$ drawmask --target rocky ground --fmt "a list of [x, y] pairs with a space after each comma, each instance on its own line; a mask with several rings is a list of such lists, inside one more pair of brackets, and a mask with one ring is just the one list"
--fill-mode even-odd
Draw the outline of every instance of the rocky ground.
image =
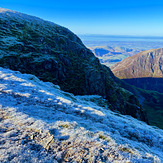
[[163, 161], [163, 131], [155, 127], [149, 126], [144, 122], [139, 121], [131, 117], [115, 113], [109, 110], [105, 100], [104, 100], [99, 96], [75, 96], [72, 94], [61, 91], [59, 87], [50, 83], [41, 81], [33, 75], [22, 74], [8, 69], [0, 68], [0, 150], [0, 162], [82, 162], [152, 162], [159, 162]]

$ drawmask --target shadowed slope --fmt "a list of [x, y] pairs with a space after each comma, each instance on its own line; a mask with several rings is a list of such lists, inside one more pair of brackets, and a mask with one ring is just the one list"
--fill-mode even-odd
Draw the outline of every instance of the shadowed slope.
[[140, 88], [142, 89], [156, 91], [162, 93], [163, 93], [163, 78], [156, 78], [150, 77], [147, 77], [143, 78], [137, 78], [127, 79], [123, 79], [124, 81], [130, 84]]

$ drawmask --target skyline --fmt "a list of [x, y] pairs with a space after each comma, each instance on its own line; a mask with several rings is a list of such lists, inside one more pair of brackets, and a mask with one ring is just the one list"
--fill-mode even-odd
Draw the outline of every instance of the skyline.
[[100, 2], [96, 0], [83, 0], [82, 2], [78, 2], [74, 0], [68, 0], [70, 1], [62, 0], [58, 1], [54, 0], [45, 0], [47, 1], [39, 0], [34, 0], [36, 1], [29, 0], [25, 2], [20, 0], [0, 0], [0, 7], [5, 8], [12, 10], [39, 17], [45, 20], [51, 21], [55, 23], [63, 26], [68, 28], [75, 33], [80, 35], [83, 34], [91, 34], [114, 35], [141, 36], [163, 36], [163, 29], [162, 31], [163, 23], [162, 19], [163, 15], [163, 1], [158, 0], [152, 1], [151, 0], [145, 1], [138, 0], [133, 2], [128, 0], [118, 0], [114, 2], [110, 1], [102, 0]]

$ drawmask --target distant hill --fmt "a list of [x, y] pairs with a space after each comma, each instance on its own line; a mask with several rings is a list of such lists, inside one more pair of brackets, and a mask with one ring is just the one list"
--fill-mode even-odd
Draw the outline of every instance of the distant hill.
[[111, 67], [112, 70], [115, 75], [116, 76], [121, 79], [137, 78], [150, 77], [163, 77], [163, 48], [158, 48], [160, 49], [155, 49], [144, 51], [132, 56], [125, 59], [115, 65]]
[[95, 55], [95, 56], [99, 58], [101, 63], [109, 67], [112, 66], [118, 62], [119, 62], [127, 57], [131, 56], [141, 51], [140, 50], [140, 49], [133, 48], [119, 47], [103, 46], [92, 46], [94, 47], [89, 47], [91, 50]]

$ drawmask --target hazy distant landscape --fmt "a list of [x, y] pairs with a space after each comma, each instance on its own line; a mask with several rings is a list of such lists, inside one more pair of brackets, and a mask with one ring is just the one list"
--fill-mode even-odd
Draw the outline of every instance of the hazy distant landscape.
[[106, 65], [107, 66], [111, 67], [112, 66], [116, 63], [128, 57], [138, 53], [145, 50], [161, 48], [163, 47], [163, 37], [149, 37], [123, 36], [95, 35], [79, 35], [85, 45], [90, 49], [91, 49], [94, 54], [99, 58], [101, 63]]
[[119, 62], [124, 59], [128, 57], [138, 53], [143, 50], [140, 50], [136, 48], [128, 48], [120, 46], [119, 47], [103, 46], [95, 46], [91, 47], [87, 47], [96, 55], [94, 56], [98, 57], [101, 63], [109, 67], [113, 66], [115, 63]]
[[128, 48], [137, 48], [141, 50], [142, 49], [146, 50], [149, 49], [154, 49], [163, 47], [163, 37], [143, 37], [129, 36], [125, 36], [103, 35], [79, 35], [80, 38], [87, 47], [98, 46], [110, 46], [115, 47], [120, 46]]

